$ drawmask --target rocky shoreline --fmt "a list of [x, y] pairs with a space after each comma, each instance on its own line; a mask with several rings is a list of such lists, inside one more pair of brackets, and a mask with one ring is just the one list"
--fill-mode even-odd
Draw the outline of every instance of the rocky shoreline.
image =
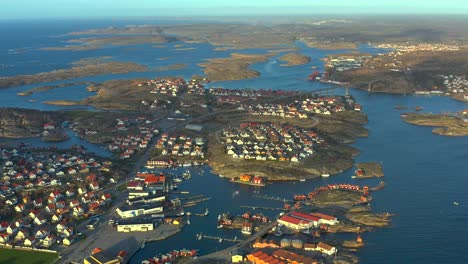
[[30, 84], [49, 82], [79, 78], [83, 77], [110, 74], [116, 74], [132, 72], [142, 72], [148, 70], [147, 66], [140, 65], [135, 63], [125, 62], [96, 62], [98, 63], [81, 64], [69, 68], [35, 74], [23, 75], [19, 75], [7, 77], [0, 77], [0, 89], [20, 86]]
[[310, 62], [311, 58], [308, 56], [302, 54], [296, 53], [289, 53], [280, 57], [280, 60], [286, 62], [286, 64], [281, 64], [281, 66], [296, 66], [306, 64]]
[[232, 53], [229, 58], [224, 58], [208, 59], [206, 63], [200, 63], [199, 66], [203, 67], [208, 79], [212, 81], [238, 80], [254, 78], [260, 76], [259, 72], [248, 68], [251, 64], [265, 61], [269, 58], [275, 54], [255, 55], [235, 53]]
[[436, 127], [431, 131], [435, 134], [446, 136], [468, 136], [468, 123], [464, 121], [462, 117], [452, 116], [454, 115], [436, 114], [426, 114], [410, 113], [407, 113], [400, 116], [405, 122], [416, 125], [423, 126], [427, 126]]

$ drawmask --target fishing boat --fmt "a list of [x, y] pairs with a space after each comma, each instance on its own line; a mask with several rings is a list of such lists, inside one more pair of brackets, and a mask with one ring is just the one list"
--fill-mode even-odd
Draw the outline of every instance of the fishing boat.
[[191, 174], [189, 170], [187, 170], [182, 174], [184, 175], [182, 175], [184, 179], [188, 179], [187, 180], [191, 178]]
[[330, 177], [330, 174], [322, 174], [321, 177]]
[[182, 181], [183, 179], [178, 177], [176, 177], [172, 180], [177, 183], [183, 182]]
[[455, 201], [452, 203], [456, 206], [460, 205], [459, 204], [459, 203]]
[[307, 181], [306, 180], [305, 178], [302, 178], [298, 181], [303, 182]]

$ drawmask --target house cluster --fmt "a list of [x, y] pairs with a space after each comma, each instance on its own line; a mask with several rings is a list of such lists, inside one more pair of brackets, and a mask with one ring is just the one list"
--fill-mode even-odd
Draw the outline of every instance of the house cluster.
[[72, 220], [85, 218], [91, 215], [99, 213], [101, 209], [111, 203], [111, 195], [107, 193], [97, 192], [100, 188], [97, 182], [97, 177], [94, 173], [87, 177], [86, 186], [75, 188], [66, 188], [66, 191], [62, 190], [55, 190], [43, 192], [42, 196], [37, 195], [33, 197], [25, 193], [14, 209], [19, 217], [14, 221], [0, 223], [0, 243], [5, 244], [33, 247], [49, 248], [60, 243], [66, 246], [72, 245], [76, 238], [76, 230]]
[[323, 225], [335, 225], [339, 222], [336, 217], [328, 215], [321, 213], [304, 213], [296, 211], [293, 211], [289, 213], [281, 216], [278, 220], [279, 225], [284, 226], [291, 229], [298, 230], [307, 230], [312, 228], [323, 227]]
[[53, 123], [51, 122], [47, 122], [43, 124], [43, 130], [41, 134], [41, 135], [45, 140], [50, 139], [54, 139], [59, 140], [57, 139], [62, 139], [64, 140], [68, 138], [68, 136], [63, 128], [59, 126], [57, 126]]
[[300, 109], [306, 113], [310, 113], [330, 115], [335, 113], [344, 111], [348, 110], [361, 111], [361, 105], [356, 103], [352, 97], [348, 96], [342, 97], [337, 96], [333, 97], [321, 97], [307, 98], [306, 100], [302, 101]]
[[453, 93], [468, 93], [468, 81], [465, 75], [459, 76], [450, 75], [448, 76], [443, 76], [444, 80], [444, 84], [446, 87], [448, 92]]
[[361, 68], [365, 60], [371, 58], [371, 56], [369, 55], [358, 54], [356, 55], [351, 54], [349, 55], [333, 55], [327, 58], [326, 65], [327, 68], [331, 68], [338, 72], [345, 71], [353, 69]]
[[[71, 184], [78, 181], [84, 181], [81, 176], [91, 173], [100, 175], [104, 172], [110, 171], [112, 164], [110, 161], [100, 161], [82, 154], [64, 153], [59, 154], [42, 152], [38, 153], [26, 151], [0, 149], [0, 159], [3, 163], [2, 177], [0, 183], [0, 195], [4, 198], [6, 205], [13, 206], [17, 204], [15, 193], [19, 193], [24, 190], [30, 190], [39, 187], [56, 187], [67, 184]], [[108, 179], [101, 176], [100, 182], [105, 183]]]
[[187, 88], [187, 84], [185, 80], [181, 78], [173, 80], [165, 79], [154, 79], [147, 82], [138, 84], [139, 87], [145, 86], [149, 86], [154, 87], [150, 92], [150, 93], [155, 94], [161, 94], [176, 97], [180, 91], [181, 90]]
[[385, 44], [385, 43], [377, 46], [377, 48], [390, 49], [396, 50], [391, 52], [391, 53], [395, 54], [400, 55], [404, 53], [408, 53], [420, 51], [456, 51], [460, 49], [461, 48], [457, 45], [442, 44], [430, 43], [423, 43], [410, 45], [400, 44]]
[[108, 149], [114, 152], [119, 153], [121, 159], [127, 159], [131, 157], [136, 151], [147, 149], [148, 144], [159, 131], [156, 127], [155, 124], [148, 120], [144, 117], [138, 117], [134, 122], [130, 122], [128, 118], [118, 119], [116, 121], [115, 131], [133, 130], [134, 132], [136, 128], [136, 133], [128, 134], [121, 136], [117, 136], [112, 138], [112, 142], [108, 145]]
[[206, 146], [205, 145], [205, 141], [202, 137], [192, 138], [183, 134], [174, 134], [170, 135], [167, 133], [162, 134], [155, 147], [160, 155], [164, 156], [181, 157], [189, 157], [197, 159], [204, 158]]
[[236, 89], [214, 88], [210, 88], [209, 94], [215, 97], [218, 104], [237, 104], [266, 97], [285, 96], [291, 96], [299, 93], [294, 91], [274, 90], [270, 90], [262, 89], [257, 90], [247, 89]]
[[[202, 95], [206, 94], [205, 93], [205, 86], [199, 81], [201, 80], [191, 79], [187, 84], [187, 94]], [[206, 81], [205, 79], [204, 81]]]
[[239, 106], [238, 110], [247, 110], [251, 115], [260, 116], [276, 116], [284, 118], [297, 118], [304, 119], [308, 118], [307, 114], [299, 111], [295, 104], [269, 104], [267, 103], [263, 104], [260, 103], [252, 105], [243, 105]]
[[222, 132], [222, 139], [225, 146], [226, 153], [234, 158], [249, 160], [274, 161], [284, 161], [297, 162], [312, 155], [314, 151], [315, 146], [324, 142], [319, 138], [316, 132], [293, 126], [284, 125], [273, 123], [265, 123], [251, 122], [249, 123], [242, 123], [239, 128], [225, 128]]

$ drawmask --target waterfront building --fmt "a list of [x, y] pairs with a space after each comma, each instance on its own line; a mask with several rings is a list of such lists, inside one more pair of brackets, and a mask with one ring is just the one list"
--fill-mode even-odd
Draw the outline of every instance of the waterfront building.
[[337, 251], [338, 250], [334, 247], [329, 245], [322, 242], [319, 242], [316, 247], [316, 250], [328, 255], [332, 255], [336, 253]]
[[145, 204], [131, 205], [125, 205], [120, 207], [116, 209], [116, 211], [121, 218], [130, 218], [145, 215], [156, 214], [164, 212], [163, 208], [163, 204], [161, 203], [143, 203]]
[[314, 227], [317, 227], [319, 224], [319, 220], [321, 219], [311, 215], [294, 211], [286, 215], [284, 215], [278, 219], [278, 223], [292, 229], [300, 230], [307, 229]]
[[114, 257], [106, 251], [103, 251], [103, 250], [99, 248], [95, 248], [92, 253], [89, 257], [84, 259], [84, 264], [117, 264], [121, 263], [119, 259], [120, 258]]
[[319, 224], [334, 225], [339, 223], [339, 222], [336, 217], [320, 213], [312, 213], [309, 215], [319, 218]]
[[155, 224], [151, 221], [130, 221], [126, 222], [120, 222], [117, 226], [117, 232], [145, 232], [154, 230]]

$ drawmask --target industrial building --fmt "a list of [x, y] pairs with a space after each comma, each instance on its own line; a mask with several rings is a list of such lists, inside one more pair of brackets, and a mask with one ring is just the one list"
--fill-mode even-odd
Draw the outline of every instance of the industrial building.
[[148, 203], [129, 205], [125, 205], [120, 207], [116, 209], [116, 211], [121, 218], [129, 218], [146, 215], [162, 213], [164, 210], [163, 203], [159, 202], [157, 203]]

